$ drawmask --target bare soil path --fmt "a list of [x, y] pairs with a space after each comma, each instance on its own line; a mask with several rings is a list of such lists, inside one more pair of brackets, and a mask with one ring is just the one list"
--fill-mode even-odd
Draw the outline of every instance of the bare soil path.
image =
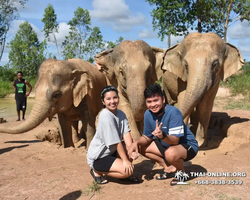
[[[109, 179], [109, 183], [101, 186], [97, 192], [91, 192], [91, 186], [93, 189], [93, 180], [89, 172], [89, 168], [86, 162], [86, 151], [84, 147], [76, 148], [62, 148], [58, 145], [47, 141], [42, 141], [35, 137], [49, 130], [47, 129], [55, 130], [55, 119], [51, 122], [45, 121], [38, 127], [26, 133], [17, 135], [4, 134], [0, 134], [0, 200], [39, 200], [57, 199], [64, 200], [85, 199], [100, 200], [119, 199], [123, 200], [130, 199], [142, 200], [151, 199], [155, 199], [159, 200], [163, 199], [186, 200], [192, 199], [227, 200], [241, 200], [249, 199], [250, 193], [250, 155], [249, 151], [250, 147], [250, 111], [234, 110], [222, 110], [226, 98], [232, 98], [232, 102], [238, 100], [231, 97], [228, 91], [224, 89], [220, 89], [216, 98], [209, 130], [209, 148], [205, 150], [200, 150], [195, 158], [190, 162], [185, 163], [185, 168], [187, 172], [195, 172], [212, 174], [212, 172], [225, 173], [229, 172], [235, 175], [234, 172], [241, 173], [244, 177], [234, 176], [236, 177], [190, 177], [189, 185], [182, 185], [170, 186], [171, 179], [159, 181], [154, 179], [155, 174], [161, 172], [161, 167], [148, 160], [141, 156], [135, 163], [135, 175], [143, 180], [141, 184], [127, 184], [113, 179]], [[1, 125], [16, 126], [20, 122], [16, 122], [14, 117], [6, 117], [7, 122]], [[228, 180], [239, 180], [244, 183], [235, 186], [235, 182], [228, 182]]]

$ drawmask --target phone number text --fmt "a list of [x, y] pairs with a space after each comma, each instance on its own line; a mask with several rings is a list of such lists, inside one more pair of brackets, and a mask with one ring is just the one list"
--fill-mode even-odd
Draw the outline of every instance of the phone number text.
[[222, 179], [224, 180], [195, 180], [195, 184], [202, 185], [242, 185], [243, 183], [243, 181], [241, 180], [226, 180]]

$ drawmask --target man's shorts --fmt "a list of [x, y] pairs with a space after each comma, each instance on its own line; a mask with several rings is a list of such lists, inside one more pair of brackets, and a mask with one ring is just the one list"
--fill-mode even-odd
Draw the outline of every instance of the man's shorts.
[[95, 160], [93, 164], [93, 168], [97, 171], [104, 172], [109, 172], [112, 165], [117, 158], [117, 150], [113, 155], [109, 155], [105, 157]]
[[20, 101], [16, 100], [16, 103], [17, 111], [21, 111], [19, 110], [25, 111], [26, 109], [27, 101], [26, 100], [22, 101]]
[[[189, 145], [185, 143], [183, 144], [179, 144], [182, 145], [187, 151], [187, 156], [185, 160], [184, 158], [184, 161], [188, 161], [192, 159], [196, 156], [196, 154], [193, 148]], [[154, 140], [154, 141], [158, 149], [161, 153], [162, 154], [164, 159], [165, 159], [165, 151], [170, 147], [164, 147], [159, 139], [158, 139]]]

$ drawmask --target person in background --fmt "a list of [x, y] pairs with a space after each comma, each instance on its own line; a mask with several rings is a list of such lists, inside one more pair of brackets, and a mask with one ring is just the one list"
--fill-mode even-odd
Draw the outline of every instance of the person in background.
[[[30, 84], [27, 80], [23, 79], [23, 74], [20, 70], [17, 74], [17, 78], [13, 83], [12, 85], [15, 91], [15, 96], [18, 119], [15, 121], [20, 121], [20, 112], [22, 109], [22, 120], [25, 120], [25, 113], [27, 105], [27, 98], [30, 94], [32, 90], [32, 86]], [[29, 88], [29, 89], [28, 93], [26, 93], [26, 84]]]
[[112, 86], [106, 86], [101, 93], [101, 98], [104, 108], [99, 115], [97, 129], [88, 149], [87, 156], [87, 161], [91, 169], [90, 173], [94, 179], [98, 184], [104, 184], [108, 182], [103, 176], [104, 175], [135, 183], [140, 182], [136, 177], [132, 176], [134, 167], [132, 163], [132, 160], [137, 158], [138, 154], [135, 152], [131, 153], [131, 158], [130, 160], [127, 153], [127, 149], [132, 143], [132, 138], [130, 132], [128, 121], [126, 117], [125, 113], [118, 109], [119, 99], [118, 92], [116, 88]]

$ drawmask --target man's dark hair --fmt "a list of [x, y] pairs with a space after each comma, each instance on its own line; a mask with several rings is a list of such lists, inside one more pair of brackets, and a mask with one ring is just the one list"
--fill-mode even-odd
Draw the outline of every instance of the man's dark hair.
[[144, 91], [144, 96], [145, 100], [147, 98], [154, 97], [156, 94], [162, 97], [164, 96], [162, 89], [160, 85], [156, 83], [155, 83], [153, 84], [152, 84], [146, 87], [146, 89]]
[[19, 74], [20, 73], [23, 77], [23, 72], [22, 71], [18, 71], [17, 74]]

